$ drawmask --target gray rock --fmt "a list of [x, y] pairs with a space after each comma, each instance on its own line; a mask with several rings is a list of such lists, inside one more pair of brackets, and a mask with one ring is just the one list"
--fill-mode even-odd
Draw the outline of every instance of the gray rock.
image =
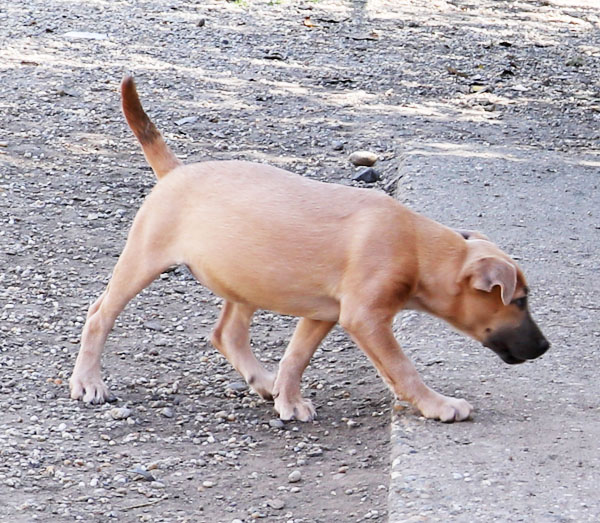
[[283, 421], [280, 419], [277, 418], [269, 420], [269, 426], [273, 428], [282, 429], [286, 426], [285, 425]]
[[189, 116], [177, 120], [175, 121], [176, 125], [181, 126], [187, 124], [194, 123], [198, 120], [198, 116]]
[[136, 466], [130, 471], [137, 476], [135, 479], [141, 479], [145, 481], [152, 482], [156, 480], [154, 476], [148, 471], [140, 466]]
[[362, 181], [368, 183], [373, 183], [379, 180], [380, 176], [378, 172], [374, 169], [370, 167], [361, 170], [351, 178], [355, 181]]
[[244, 382], [233, 382], [227, 385], [227, 389], [229, 389], [235, 392], [244, 392], [248, 390], [249, 389], [248, 385]]

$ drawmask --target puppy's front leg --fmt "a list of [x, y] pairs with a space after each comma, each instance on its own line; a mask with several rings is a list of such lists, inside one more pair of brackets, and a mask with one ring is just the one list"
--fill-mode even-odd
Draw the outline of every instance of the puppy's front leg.
[[344, 326], [355, 341], [371, 360], [384, 380], [399, 399], [408, 401], [418, 408], [426, 418], [438, 419], [445, 422], [461, 421], [470, 417], [473, 409], [467, 401], [441, 395], [425, 385], [412, 363], [403, 352], [393, 334], [390, 320], [379, 320], [366, 313], [364, 317], [358, 317]]
[[295, 330], [291, 340], [280, 363], [274, 387], [275, 410], [279, 413], [281, 419], [287, 420], [294, 419], [301, 421], [312, 421], [317, 414], [310, 400], [302, 398], [300, 387], [301, 377], [311, 358], [320, 343], [336, 323], [305, 318], [301, 318]]

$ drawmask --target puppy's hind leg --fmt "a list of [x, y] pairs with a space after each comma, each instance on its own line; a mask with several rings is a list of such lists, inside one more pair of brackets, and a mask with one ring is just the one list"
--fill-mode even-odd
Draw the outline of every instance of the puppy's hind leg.
[[251, 320], [255, 309], [247, 305], [225, 301], [217, 324], [212, 334], [211, 342], [242, 376], [246, 381], [259, 395], [265, 399], [271, 400], [275, 376], [264, 367], [257, 359], [251, 349], [249, 331]]
[[295, 330], [291, 340], [280, 363], [274, 389], [275, 409], [279, 414], [281, 419], [287, 420], [294, 419], [301, 421], [312, 421], [316, 416], [316, 412], [310, 400], [302, 398], [300, 386], [302, 375], [318, 346], [336, 323], [305, 318], [301, 318]]
[[70, 380], [70, 394], [72, 399], [80, 399], [88, 403], [101, 403], [111, 400], [112, 396], [101, 378], [101, 354], [108, 335], [117, 317], [129, 301], [156, 278], [170, 264], [160, 264], [161, 257], [143, 252], [135, 240], [129, 240], [115, 267], [112, 277], [105, 291], [90, 307], [82, 335], [81, 345]]

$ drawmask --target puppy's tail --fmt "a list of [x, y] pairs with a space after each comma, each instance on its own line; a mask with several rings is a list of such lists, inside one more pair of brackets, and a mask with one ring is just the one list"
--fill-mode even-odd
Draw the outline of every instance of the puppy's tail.
[[152, 168], [155, 174], [159, 179], [167, 174], [182, 163], [174, 154], [164, 141], [161, 134], [145, 112], [139, 99], [134, 80], [131, 76], [126, 76], [121, 83], [122, 105], [123, 112], [129, 126], [140, 143], [142, 147], [145, 157]]

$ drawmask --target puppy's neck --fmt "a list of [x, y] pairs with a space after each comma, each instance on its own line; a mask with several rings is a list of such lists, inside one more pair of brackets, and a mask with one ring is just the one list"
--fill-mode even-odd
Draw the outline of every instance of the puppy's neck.
[[458, 283], [458, 277], [467, 255], [467, 249], [466, 240], [453, 230], [429, 219], [423, 218], [417, 226], [417, 236], [418, 278], [412, 295], [407, 304], [406, 308], [423, 311], [451, 322], [454, 303], [460, 291]]

